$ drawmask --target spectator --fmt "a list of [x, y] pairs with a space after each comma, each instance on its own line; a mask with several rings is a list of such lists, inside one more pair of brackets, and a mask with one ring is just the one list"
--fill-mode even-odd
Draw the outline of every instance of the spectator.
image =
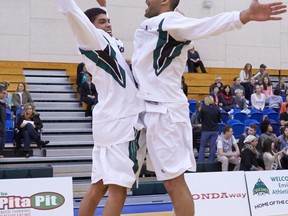
[[253, 77], [251, 77], [250, 81], [247, 83], [246, 84], [244, 88], [245, 88], [245, 97], [247, 101], [248, 99], [250, 106], [251, 104], [251, 96], [254, 92], [255, 86], [255, 78]]
[[279, 150], [283, 150], [285, 151], [285, 155], [284, 153], [281, 159], [281, 165], [283, 169], [288, 169], [288, 154], [287, 156], [288, 152], [288, 126], [285, 126], [283, 129], [283, 133], [277, 138], [279, 138], [280, 146]]
[[30, 94], [26, 89], [25, 83], [21, 82], [19, 83], [18, 83], [16, 91], [13, 93], [12, 97], [12, 101], [13, 105], [15, 108], [15, 115], [17, 115], [22, 112], [23, 108], [23, 105], [27, 103], [33, 103], [33, 102], [32, 98]]
[[242, 151], [242, 150], [244, 146], [244, 142], [245, 138], [249, 135], [253, 135], [254, 136], [259, 140], [259, 136], [256, 133], [257, 129], [257, 125], [255, 124], [250, 124], [247, 130], [247, 132], [244, 132], [240, 137], [238, 143], [239, 150]]
[[87, 108], [85, 113], [85, 117], [92, 116], [92, 106], [96, 104], [98, 102], [97, 93], [95, 86], [92, 82], [92, 75], [88, 72], [86, 72], [86, 82], [82, 84], [81, 91], [81, 99], [80, 97], [81, 102], [85, 102], [87, 104]]
[[281, 158], [285, 151], [283, 150], [282, 150], [278, 152], [277, 151], [275, 148], [275, 144], [274, 143], [271, 139], [267, 139], [263, 144], [263, 148], [262, 153], [263, 151], [263, 157], [265, 168], [265, 170], [277, 170], [280, 164], [281, 167], [279, 156]]
[[284, 101], [281, 105], [280, 112], [280, 114], [284, 112], [286, 112], [286, 106], [288, 103], [288, 95], [286, 95], [286, 98], [285, 103]]
[[[4, 98], [6, 104], [6, 108], [9, 108], [11, 110], [12, 108], [12, 104], [13, 106], [12, 101], [12, 96], [8, 91], [5, 98], [5, 100]], [[8, 82], [4, 81], [3, 80], [1, 84], [7, 89], [5, 90], [7, 90], [10, 84]]]
[[185, 84], [185, 80], [184, 76], [182, 76], [181, 81], [181, 87], [183, 91], [187, 98], [188, 94], [188, 87], [186, 83]]
[[199, 148], [200, 146], [198, 142], [198, 141], [201, 137], [201, 130], [202, 124], [201, 126], [200, 112], [202, 108], [201, 102], [199, 100], [196, 105], [196, 109], [194, 113], [192, 115], [191, 120], [193, 135], [193, 146], [194, 150], [196, 147], [197, 151], [198, 152], [199, 152]]
[[285, 83], [286, 79], [285, 77], [281, 77], [279, 78], [279, 82], [276, 86], [275, 89], [278, 89], [280, 92], [280, 96], [286, 96], [286, 91], [287, 93], [288, 88]]
[[202, 162], [204, 161], [205, 153], [205, 148], [208, 142], [209, 144], [209, 161], [213, 161], [215, 159], [216, 147], [216, 142], [218, 135], [218, 124], [221, 120], [221, 114], [220, 109], [216, 106], [215, 106], [213, 97], [209, 96], [206, 96], [204, 100], [206, 106], [203, 106], [200, 112], [200, 117], [199, 117], [202, 123], [201, 133], [200, 148], [198, 158], [199, 161]]
[[209, 90], [210, 93], [213, 92], [215, 86], [217, 86], [219, 88], [219, 92], [220, 94], [223, 90], [224, 84], [223, 86], [222, 79], [220, 76], [216, 76], [218, 77], [215, 77], [215, 81], [214, 83], [210, 85]]
[[231, 87], [229, 85], [225, 85], [223, 88], [223, 90], [220, 94], [219, 101], [220, 99], [220, 107], [227, 112], [228, 112], [235, 108], [235, 104], [234, 97], [232, 95], [231, 91]]
[[267, 66], [265, 64], [261, 64], [259, 68], [259, 71], [253, 76], [256, 80], [257, 83], [261, 85], [263, 81], [264, 77], [269, 77], [268, 72], [266, 70]]
[[81, 92], [81, 89], [82, 83], [83, 85], [86, 81], [86, 74], [87, 70], [84, 63], [83, 62], [79, 64], [78, 63], [77, 70], [77, 78], [76, 82], [77, 86], [77, 91], [80, 95]]
[[244, 92], [245, 92], [245, 90], [243, 86], [242, 86], [240, 82], [240, 78], [239, 77], [235, 77], [233, 80], [234, 83], [233, 84], [231, 87], [231, 91], [233, 96], [237, 95], [236, 94], [236, 90], [240, 89], [241, 90]]
[[245, 138], [244, 142], [244, 146], [240, 155], [241, 159], [240, 168], [240, 170], [247, 171], [260, 171], [264, 169], [258, 164], [258, 159], [260, 155], [261, 154], [257, 151], [256, 147], [258, 143], [258, 139], [254, 136], [253, 135], [249, 135]]
[[270, 123], [270, 121], [266, 118], [264, 118], [264, 119], [260, 124], [261, 133], [259, 142], [257, 148], [259, 152], [261, 152], [263, 148], [263, 143], [264, 145], [265, 140], [270, 139], [275, 143], [275, 146], [277, 150], [279, 149], [278, 142], [279, 144], [279, 140], [278, 138], [273, 132], [273, 128]]
[[264, 77], [263, 80], [261, 87], [261, 94], [262, 92], [265, 96], [265, 98], [267, 98], [273, 95], [273, 87], [271, 82], [269, 78], [268, 77]]
[[[217, 142], [217, 158], [222, 164], [222, 171], [228, 171], [228, 167], [229, 163], [235, 164], [234, 170], [232, 171], [238, 171], [240, 166], [240, 162], [241, 158], [238, 156], [240, 156], [240, 152], [234, 136], [233, 135], [233, 130], [231, 126], [228, 125], [224, 126], [223, 131], [218, 137]], [[232, 147], [234, 147], [236, 151], [233, 151]]]
[[16, 149], [19, 149], [21, 145], [21, 140], [23, 137], [24, 141], [24, 148], [25, 156], [26, 158], [30, 157], [29, 151], [30, 149], [30, 145], [31, 139], [35, 141], [37, 145], [40, 149], [49, 143], [49, 141], [42, 141], [40, 135], [39, 130], [43, 128], [43, 125], [39, 115], [35, 110], [34, 104], [30, 103], [25, 103], [23, 113], [17, 118], [16, 127], [19, 131], [16, 135]]
[[[218, 106], [219, 106], [219, 102], [220, 104], [219, 99], [219, 88], [216, 86], [214, 86], [213, 92], [210, 93], [210, 96], [212, 96], [214, 100], [215, 105]], [[220, 105], [222, 105], [221, 103]]]
[[281, 126], [288, 126], [288, 102], [286, 105], [286, 111], [281, 113], [280, 116], [280, 122]]
[[237, 95], [234, 97], [235, 103], [236, 108], [237, 108], [246, 112], [247, 110], [247, 105], [245, 97], [243, 95], [243, 91], [241, 89], [237, 89], [239, 90], [236, 90], [235, 94]]
[[251, 104], [252, 108], [256, 109], [260, 111], [262, 111], [264, 109], [265, 105], [265, 95], [261, 93], [261, 86], [257, 84], [255, 86], [255, 94], [254, 92], [251, 96]]
[[279, 95], [280, 93], [279, 89], [275, 89], [274, 91], [274, 95], [271, 96], [267, 98], [265, 103], [269, 103], [268, 104], [269, 109], [272, 109], [276, 111], [277, 113], [280, 109], [281, 105], [283, 102], [283, 100], [281, 96]]
[[239, 74], [240, 82], [243, 83], [248, 83], [252, 75], [252, 65], [250, 63], [246, 63], [248, 64], [245, 64], [244, 68], [240, 71], [240, 76]]
[[202, 72], [202, 73], [206, 73], [206, 70], [202, 61], [198, 52], [196, 51], [194, 46], [189, 50], [188, 51], [188, 58], [187, 63], [189, 72], [196, 73], [197, 71], [197, 67], [201, 67], [200, 68]]
[[0, 85], [0, 158], [2, 158], [4, 157], [3, 152], [5, 145], [5, 139], [6, 121], [6, 106], [5, 99], [7, 92], [6, 88], [2, 85]]

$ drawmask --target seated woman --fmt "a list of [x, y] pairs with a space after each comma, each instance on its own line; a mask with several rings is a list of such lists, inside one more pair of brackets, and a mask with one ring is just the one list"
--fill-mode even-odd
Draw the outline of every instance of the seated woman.
[[240, 168], [240, 170], [249, 171], [259, 171], [263, 170], [263, 168], [259, 166], [258, 161], [260, 154], [257, 150], [256, 147], [258, 143], [258, 139], [254, 136], [253, 135], [249, 135], [245, 138], [244, 142], [244, 146], [240, 155], [241, 159]]
[[16, 149], [19, 149], [21, 145], [21, 139], [24, 139], [24, 150], [26, 154], [25, 157], [30, 157], [29, 153], [30, 147], [30, 141], [33, 140], [36, 142], [37, 146], [41, 149], [41, 148], [49, 143], [49, 141], [42, 141], [40, 135], [39, 130], [44, 127], [38, 113], [35, 110], [35, 106], [31, 103], [25, 103], [23, 113], [17, 117], [16, 126], [16, 127], [19, 131], [16, 135]]
[[280, 164], [280, 160], [281, 156], [285, 153], [285, 150], [284, 149], [280, 151], [277, 152], [274, 142], [270, 139], [266, 139], [263, 144], [263, 157], [265, 168], [265, 170], [274, 170], [278, 169], [278, 166], [282, 164]]
[[233, 109], [235, 108], [235, 103], [233, 95], [232, 97], [231, 87], [229, 85], [225, 85], [223, 88], [223, 90], [220, 94], [220, 103], [219, 103], [221, 108], [227, 112], [228, 112]]
[[261, 86], [257, 84], [255, 86], [255, 94], [254, 92], [251, 96], [251, 104], [253, 109], [256, 109], [262, 111], [264, 109], [265, 105], [265, 95], [261, 93]]

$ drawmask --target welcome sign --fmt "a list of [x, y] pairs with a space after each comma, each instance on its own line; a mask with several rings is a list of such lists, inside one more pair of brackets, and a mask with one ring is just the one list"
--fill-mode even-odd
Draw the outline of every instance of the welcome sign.
[[195, 208], [195, 216], [209, 216], [213, 215], [230, 216], [246, 216], [250, 215], [248, 200], [248, 196], [246, 186], [244, 172], [207, 172], [205, 173], [193, 173], [185, 174], [185, 180], [192, 194], [194, 200]]
[[0, 180], [0, 216], [59, 216], [57, 215], [73, 216], [73, 199], [72, 178], [68, 177], [66, 178], [43, 178], [21, 179], [16, 179]]
[[252, 212], [252, 216], [261, 216], [266, 215], [264, 216], [273, 215], [273, 216], [280, 215], [288, 215], [288, 170], [272, 170], [274, 171], [252, 172], [247, 172], [245, 173], [247, 181], [247, 188], [249, 196], [251, 212]]

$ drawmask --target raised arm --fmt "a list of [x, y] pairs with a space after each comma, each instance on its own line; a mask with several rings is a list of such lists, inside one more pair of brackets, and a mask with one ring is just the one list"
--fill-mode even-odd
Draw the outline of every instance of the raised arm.
[[96, 0], [98, 4], [102, 7], [106, 7], [106, 0]]
[[287, 5], [284, 5], [283, 2], [276, 2], [264, 4], [260, 4], [258, 0], [252, 0], [252, 1], [248, 9], [241, 11], [240, 15], [240, 19], [243, 24], [245, 24], [249, 22], [250, 21], [261, 21], [276, 20], [280, 20], [283, 18], [278, 16], [276, 16], [284, 13], [288, 10], [286, 10]]

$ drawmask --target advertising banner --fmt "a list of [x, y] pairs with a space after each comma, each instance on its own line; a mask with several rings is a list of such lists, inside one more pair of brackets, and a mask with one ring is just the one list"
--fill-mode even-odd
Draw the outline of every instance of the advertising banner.
[[250, 214], [248, 199], [245, 180], [244, 172], [207, 172], [205, 173], [193, 173], [185, 174], [185, 179], [188, 186], [190, 190], [193, 195], [195, 206], [195, 216], [209, 216], [213, 215], [230, 216], [249, 216]]
[[20, 179], [16, 179], [0, 180], [0, 216], [73, 216], [73, 198], [72, 177], [66, 177], [64, 178], [42, 178]]
[[252, 216], [269, 216], [288, 215], [288, 170], [272, 170], [274, 171], [250, 172], [245, 173], [247, 181], [247, 188], [249, 196], [251, 212], [252, 212]]

